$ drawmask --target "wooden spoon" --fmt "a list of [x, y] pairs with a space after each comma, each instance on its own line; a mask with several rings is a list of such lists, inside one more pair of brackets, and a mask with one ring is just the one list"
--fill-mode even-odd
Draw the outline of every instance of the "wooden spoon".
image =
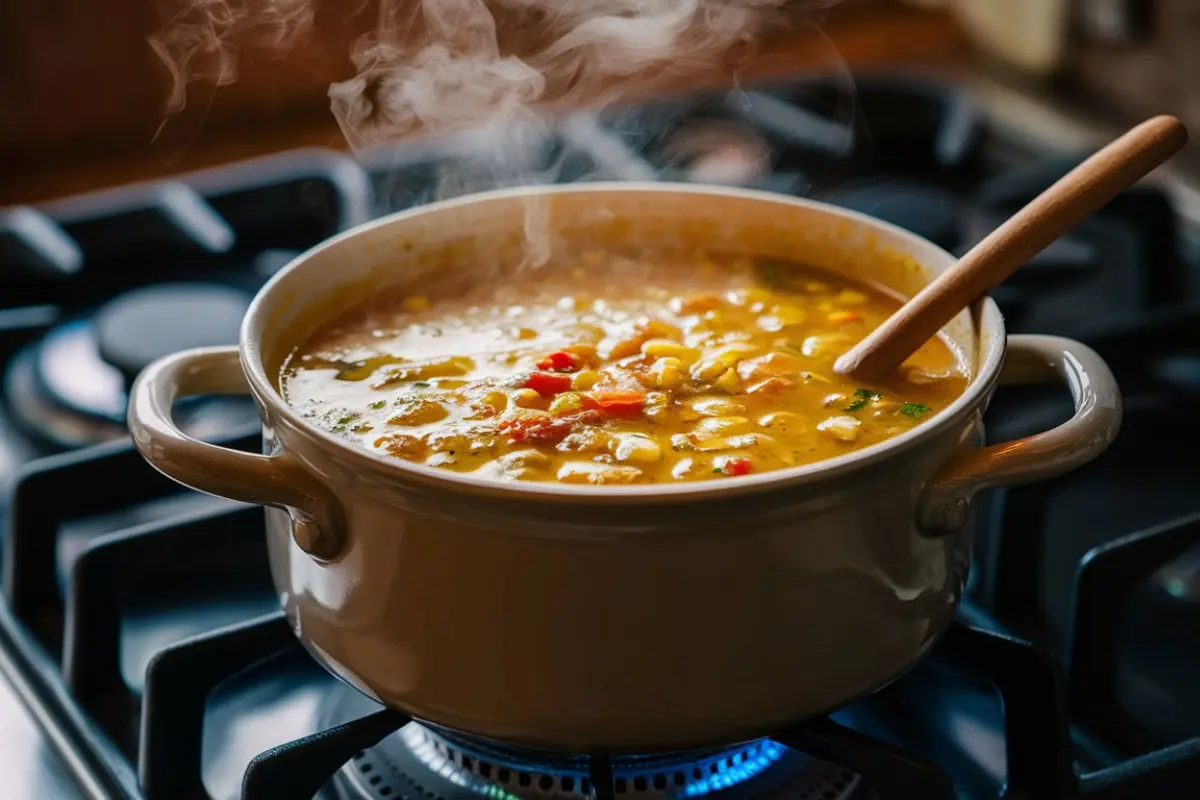
[[1006, 221], [836, 361], [834, 370], [866, 382], [888, 375], [969, 304], [1012, 274], [1017, 268], [1180, 150], [1187, 143], [1188, 133], [1180, 121], [1170, 116], [1158, 116], [1138, 125], [1087, 159]]

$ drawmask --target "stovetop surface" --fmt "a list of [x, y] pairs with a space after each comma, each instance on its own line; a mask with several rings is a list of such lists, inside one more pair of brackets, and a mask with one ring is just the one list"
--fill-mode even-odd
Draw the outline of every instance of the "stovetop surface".
[[[376, 748], [365, 747], [404, 723], [338, 683], [301, 652], [281, 619], [267, 571], [260, 510], [180, 490], [148, 468], [128, 446], [122, 423], [128, 381], [150, 359], [185, 347], [235, 341], [237, 321], [254, 291], [297, 252], [376, 215], [464, 192], [536, 179], [724, 181], [835, 202], [900, 224], [953, 251], [963, 251], [1083, 156], [1015, 145], [967, 94], [913, 79], [860, 76], [855, 85], [819, 77], [665, 101], [646, 108], [571, 117], [551, 131], [522, 131], [506, 140], [468, 135], [364, 154], [358, 161], [332, 151], [302, 151], [33, 208], [0, 209], [0, 347], [5, 401], [0, 409], [0, 476], [12, 486], [0, 500], [6, 516], [0, 636], [0, 795], [5, 797], [288, 798], [331, 758], [325, 777], [353, 755], [322, 797], [585, 796], [584, 779], [606, 774], [618, 794], [755, 796], [908, 797], [949, 785], [964, 800], [995, 796], [1006, 780], [1014, 797], [1158, 797], [1200, 774], [1200, 533], [1194, 395], [1200, 391], [1200, 307], [1195, 304], [1197, 267], [1171, 198], [1150, 184], [1133, 189], [1043, 253], [995, 294], [1012, 331], [1075, 335], [1107, 358], [1126, 394], [1126, 422], [1118, 442], [1102, 459], [1067, 478], [983, 497], [979, 503], [976, 563], [964, 617], [931, 658], [895, 685], [829, 719], [781, 733], [773, 743], [652, 769], [623, 762], [561, 764], [546, 774], [408, 726]], [[1044, 429], [1069, 415], [1069, 399], [1041, 391], [1002, 390], [986, 417], [994, 442]], [[197, 402], [180, 413], [198, 437], [257, 449], [257, 418], [249, 401]], [[341, 724], [323, 743], [271, 749]], [[451, 784], [430, 785], [429, 769]]]

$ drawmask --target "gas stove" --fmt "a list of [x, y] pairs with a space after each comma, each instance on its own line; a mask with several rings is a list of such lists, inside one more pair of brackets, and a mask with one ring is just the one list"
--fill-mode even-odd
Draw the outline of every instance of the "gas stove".
[[[0, 209], [0, 356], [4, 385], [0, 424], [0, 475], [6, 478], [0, 655], [0, 792], [6, 797], [293, 800], [687, 797], [849, 800], [928, 798], [1181, 798], [1194, 793], [1200, 769], [1200, 506], [1193, 406], [1200, 391], [1200, 313], [1193, 196], [1180, 182], [1135, 187], [1032, 261], [996, 294], [1012, 331], [1066, 334], [1090, 343], [1109, 361], [1126, 395], [1126, 423], [1117, 444], [1097, 462], [1066, 478], [983, 496], [977, 506], [976, 563], [963, 613], [929, 657], [897, 683], [827, 718], [806, 721], [768, 738], [701, 752], [624, 755], [535, 753], [431, 727], [379, 706], [328, 675], [301, 650], [279, 610], [268, 572], [261, 510], [185, 491], [150, 469], [129, 445], [122, 421], [130, 379], [157, 356], [194, 345], [231, 343], [252, 293], [295, 254], [335, 233], [387, 212], [462, 193], [521, 181], [668, 180], [732, 183], [822, 199], [887, 219], [960, 252], [1083, 157], [1060, 125], [1049, 138], [1027, 135], [995, 92], [946, 86], [914, 77], [862, 76], [853, 81], [814, 76], [565, 119], [551, 129], [467, 134], [350, 156], [331, 151], [300, 151], [40, 206]], [[1036, 390], [1003, 389], [987, 414], [988, 435], [997, 442], [1047, 428], [1069, 415], [1069, 399]], [[198, 438], [258, 450], [258, 419], [248, 400], [196, 400], [179, 415]]]

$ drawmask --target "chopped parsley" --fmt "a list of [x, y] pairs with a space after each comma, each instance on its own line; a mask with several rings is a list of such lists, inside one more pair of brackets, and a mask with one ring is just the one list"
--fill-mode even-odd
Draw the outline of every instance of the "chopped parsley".
[[335, 425], [343, 426], [348, 424], [355, 419], [355, 415], [348, 415], [342, 417], [336, 421]]
[[857, 388], [854, 393], [855, 399], [843, 409], [848, 412], [853, 412], [858, 411], [864, 408], [872, 401], [880, 398], [882, 394], [863, 388]]
[[929, 406], [919, 403], [905, 403], [900, 406], [900, 411], [903, 415], [917, 419], [919, 419], [931, 410]]
[[370, 409], [382, 409], [386, 405], [386, 401], [380, 400], [370, 404]]
[[412, 384], [413, 387], [418, 388], [428, 388], [432, 385], [428, 382], [422, 381], [417, 381]]

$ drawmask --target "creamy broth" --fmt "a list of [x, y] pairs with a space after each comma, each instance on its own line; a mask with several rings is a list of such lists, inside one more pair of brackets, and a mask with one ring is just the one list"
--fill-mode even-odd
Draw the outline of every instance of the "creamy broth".
[[416, 463], [496, 479], [591, 484], [662, 483], [725, 479], [820, 461], [877, 443], [929, 421], [964, 391], [967, 379], [958, 356], [940, 339], [929, 342], [890, 380], [864, 386], [833, 373], [833, 361], [899, 307], [898, 301], [877, 290], [795, 264], [690, 254], [634, 258], [590, 251], [567, 264], [528, 270], [466, 289], [384, 294], [321, 329], [286, 359], [280, 382], [287, 403], [312, 423], [369, 450]]

